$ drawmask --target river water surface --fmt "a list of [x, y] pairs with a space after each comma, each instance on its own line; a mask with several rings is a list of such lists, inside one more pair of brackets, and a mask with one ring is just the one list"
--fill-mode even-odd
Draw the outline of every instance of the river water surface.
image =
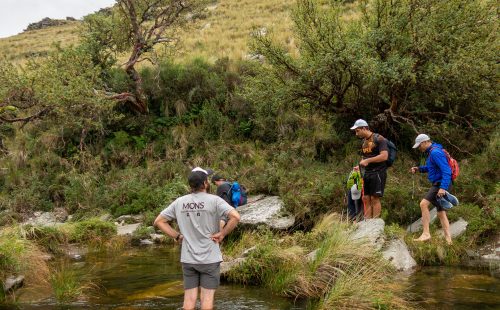
[[[40, 289], [20, 289], [17, 295], [20, 309], [181, 309], [183, 300], [182, 275], [178, 249], [167, 246], [133, 248], [117, 253], [101, 252], [88, 254], [80, 261], [62, 260], [55, 262], [81, 275], [90, 277], [98, 286], [91, 295], [77, 302], [65, 305], [58, 305], [51, 292]], [[421, 269], [408, 278], [401, 281], [415, 301], [416, 308], [431, 309], [500, 309], [500, 280], [490, 276], [488, 272], [472, 269], [427, 267]], [[277, 309], [307, 309], [307, 301], [297, 301], [273, 295], [266, 289], [251, 286], [231, 285], [223, 283], [216, 293], [216, 309], [268, 310]]]

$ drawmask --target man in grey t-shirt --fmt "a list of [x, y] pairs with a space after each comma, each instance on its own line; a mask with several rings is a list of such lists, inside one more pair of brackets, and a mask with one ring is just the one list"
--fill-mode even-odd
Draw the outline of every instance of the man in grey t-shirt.
[[[201, 288], [200, 296], [201, 304], [201, 309], [212, 309], [215, 291], [219, 287], [220, 271], [220, 264], [222, 257], [219, 245], [223, 238], [235, 228], [240, 218], [239, 213], [220, 197], [207, 193], [210, 186], [207, 173], [203, 171], [192, 171], [187, 179], [193, 193], [178, 198], [160, 213], [153, 224], [162, 231], [182, 244], [181, 251], [181, 260], [183, 271], [185, 292], [183, 310], [194, 309], [198, 294], [198, 288]], [[223, 229], [219, 229], [219, 221], [221, 217], [228, 217], [229, 221]], [[176, 219], [180, 232], [173, 229], [169, 222]]]

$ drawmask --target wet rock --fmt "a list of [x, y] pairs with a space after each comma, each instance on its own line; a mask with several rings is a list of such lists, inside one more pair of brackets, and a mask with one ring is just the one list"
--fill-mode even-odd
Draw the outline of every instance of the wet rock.
[[[463, 218], [459, 218], [459, 220], [451, 224], [450, 225], [450, 234], [452, 238], [454, 238], [458, 237], [464, 233], [465, 233], [466, 229], [468, 225], [468, 221], [467, 223]], [[439, 235], [444, 236], [444, 233], [442, 229], [441, 228], [438, 232]]]
[[24, 282], [24, 276], [22, 275], [16, 276], [18, 277], [12, 276], [8, 277], [3, 283], [3, 288], [4, 292], [8, 292], [13, 291], [18, 288], [22, 286]]
[[140, 223], [144, 220], [144, 216], [140, 215], [123, 215], [119, 217], [114, 221], [121, 223], [129, 224]]
[[[422, 228], [422, 220], [421, 218], [419, 219], [407, 227], [407, 231], [411, 233], [417, 232], [421, 230]], [[430, 210], [430, 223], [434, 223], [433, 222], [437, 217], [437, 210], [434, 206], [434, 208]]]
[[120, 226], [117, 227], [117, 235], [125, 236], [126, 235], [133, 235], [133, 234], [138, 228], [141, 224], [139, 223], [135, 223], [137, 224], [131, 224]]
[[352, 233], [351, 238], [353, 240], [365, 240], [369, 241], [369, 243], [373, 245], [375, 249], [380, 250], [384, 242], [384, 231], [385, 223], [382, 219], [379, 218], [375, 219], [367, 219], [362, 221], [357, 224], [357, 229]]
[[154, 245], [154, 242], [152, 240], [146, 239], [141, 239], [140, 241], [140, 245]]
[[240, 224], [255, 226], [263, 224], [275, 229], [285, 230], [291, 227], [295, 222], [295, 216], [287, 216], [283, 215], [284, 211], [284, 206], [282, 200], [277, 196], [271, 196], [237, 208], [237, 211], [241, 214]]
[[500, 277], [500, 234], [498, 234], [495, 239], [477, 250], [468, 250], [467, 253], [469, 256], [468, 266], [477, 267], [485, 267], [489, 269], [493, 276]]
[[391, 240], [388, 244], [386, 249], [382, 253], [383, 257], [389, 261], [398, 271], [408, 271], [412, 269], [418, 265], [411, 255], [406, 244], [403, 240], [399, 239], [394, 239], [396, 240]]

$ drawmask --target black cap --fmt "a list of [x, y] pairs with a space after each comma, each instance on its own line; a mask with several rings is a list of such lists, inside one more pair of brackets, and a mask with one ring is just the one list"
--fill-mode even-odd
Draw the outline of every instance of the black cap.
[[211, 180], [213, 183], [220, 180], [225, 180], [225, 178], [219, 174], [216, 174], [212, 176]]
[[188, 177], [188, 182], [191, 188], [193, 189], [197, 189], [201, 188], [201, 187], [207, 179], [208, 178], [207, 174], [201, 171], [194, 171], [190, 173]]

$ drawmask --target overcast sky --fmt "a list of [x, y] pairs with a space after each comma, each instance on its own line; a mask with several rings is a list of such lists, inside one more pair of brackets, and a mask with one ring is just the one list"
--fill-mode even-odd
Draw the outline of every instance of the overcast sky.
[[116, 1], [112, 0], [0, 0], [0, 38], [14, 35], [23, 31], [30, 23], [39, 21], [45, 17], [64, 19], [68, 16], [70, 16], [78, 19], [101, 8], [110, 6]]

